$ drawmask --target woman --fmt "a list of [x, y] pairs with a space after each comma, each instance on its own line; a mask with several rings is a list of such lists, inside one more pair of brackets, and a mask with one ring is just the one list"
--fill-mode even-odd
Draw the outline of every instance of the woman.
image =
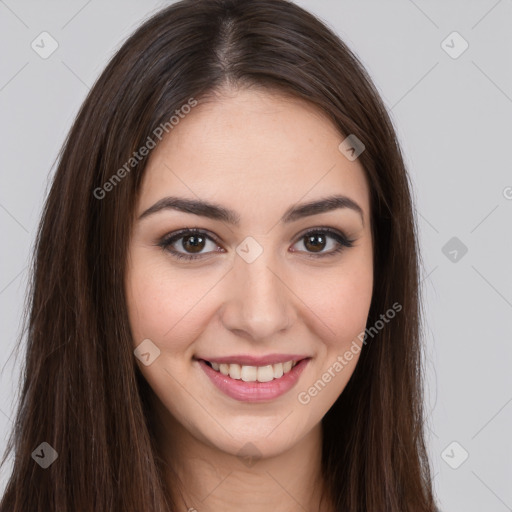
[[399, 511], [435, 511], [433, 492], [423, 433], [419, 318], [417, 242], [407, 174], [389, 117], [369, 77], [355, 56], [324, 24], [297, 6], [284, 0], [183, 0], [157, 13], [132, 35], [113, 58], [87, 97], [66, 141], [41, 221], [34, 264], [25, 374], [15, 429], [8, 448], [16, 453], [13, 471], [0, 506], [1, 511], [121, 510], [126, 511], [216, 510]]

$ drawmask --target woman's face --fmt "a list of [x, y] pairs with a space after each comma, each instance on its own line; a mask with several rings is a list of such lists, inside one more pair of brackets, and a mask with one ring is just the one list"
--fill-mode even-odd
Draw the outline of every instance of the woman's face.
[[[373, 269], [368, 185], [359, 160], [350, 160], [337, 148], [344, 138], [322, 114], [308, 104], [266, 92], [243, 90], [223, 94], [217, 101], [196, 105], [152, 151], [141, 189], [130, 246], [126, 285], [134, 348], [140, 370], [154, 391], [160, 411], [167, 415], [169, 430], [180, 429], [207, 446], [235, 455], [249, 445], [261, 456], [271, 456], [286, 451], [312, 431], [344, 389], [357, 363], [361, 343], [357, 337], [365, 328], [372, 295]], [[339, 195], [353, 202], [338, 201], [322, 202]], [[340, 243], [345, 238], [353, 242], [351, 248]], [[200, 233], [182, 232], [193, 227]], [[290, 370], [290, 361], [300, 361]]]

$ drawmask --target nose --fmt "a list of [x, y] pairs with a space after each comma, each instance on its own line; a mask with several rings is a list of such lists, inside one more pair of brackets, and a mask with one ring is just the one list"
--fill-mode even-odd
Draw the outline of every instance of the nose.
[[233, 268], [229, 274], [229, 280], [226, 284], [227, 292], [227, 298], [221, 310], [221, 322], [226, 328], [239, 336], [244, 336], [253, 340], [258, 341], [269, 339], [278, 334], [283, 332], [292, 325], [296, 318], [296, 311], [294, 305], [294, 294], [281, 267], [270, 254], [270, 250], [265, 250], [256, 260], [249, 263], [236, 254]]

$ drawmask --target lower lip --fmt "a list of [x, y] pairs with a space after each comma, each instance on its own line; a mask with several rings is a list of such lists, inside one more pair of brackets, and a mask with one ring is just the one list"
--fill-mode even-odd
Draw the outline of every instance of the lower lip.
[[230, 397], [237, 400], [247, 402], [257, 402], [270, 400], [276, 398], [290, 390], [297, 382], [302, 372], [308, 363], [310, 359], [304, 359], [299, 362], [287, 373], [280, 378], [267, 382], [246, 382], [240, 379], [233, 379], [214, 370], [203, 360], [199, 360], [200, 366], [216, 387]]

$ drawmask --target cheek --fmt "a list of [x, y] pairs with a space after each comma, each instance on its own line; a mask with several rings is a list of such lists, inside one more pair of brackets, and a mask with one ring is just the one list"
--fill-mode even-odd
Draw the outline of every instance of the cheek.
[[355, 254], [338, 267], [327, 273], [307, 276], [302, 280], [302, 289], [308, 290], [308, 305], [318, 319], [318, 326], [323, 325], [321, 336], [327, 349], [342, 349], [361, 333], [365, 328], [372, 298], [373, 284], [373, 271], [371, 258], [367, 252]]
[[[336, 278], [336, 286], [325, 286], [323, 292], [318, 291], [312, 309], [321, 313], [321, 322], [318, 322], [317, 332], [322, 341], [319, 346], [317, 363], [311, 369], [301, 388], [297, 390], [296, 397], [300, 407], [308, 411], [310, 418], [321, 418], [331, 407], [345, 388], [354, 371], [363, 348], [362, 340], [371, 303], [373, 282], [371, 268], [369, 272], [361, 267], [360, 271], [352, 271]], [[312, 282], [310, 290], [318, 290], [318, 281], [314, 287]]]
[[[321, 279], [311, 277], [304, 281], [304, 289], [309, 289], [310, 307], [314, 314], [309, 315], [311, 330], [315, 330], [322, 342], [319, 346], [318, 361], [297, 397], [298, 401], [303, 405], [310, 404], [312, 414], [323, 414], [333, 404], [345, 387], [355, 369], [363, 346], [362, 342], [372, 299], [373, 283], [373, 269], [370, 249], [364, 253], [360, 252], [349, 259], [330, 273], [326, 273]], [[316, 328], [312, 326], [315, 321]]]
[[150, 257], [145, 258], [143, 253], [132, 260], [131, 266], [127, 274], [126, 286], [127, 290], [128, 312], [135, 344], [146, 338], [155, 340], [161, 348], [174, 352], [182, 351], [185, 345], [200, 332], [198, 319], [204, 314], [205, 297], [216, 281], [215, 276], [205, 274], [198, 277], [196, 272], [193, 278], [191, 273], [185, 271], [177, 272], [169, 272], [169, 265], [164, 261], [152, 262]]

